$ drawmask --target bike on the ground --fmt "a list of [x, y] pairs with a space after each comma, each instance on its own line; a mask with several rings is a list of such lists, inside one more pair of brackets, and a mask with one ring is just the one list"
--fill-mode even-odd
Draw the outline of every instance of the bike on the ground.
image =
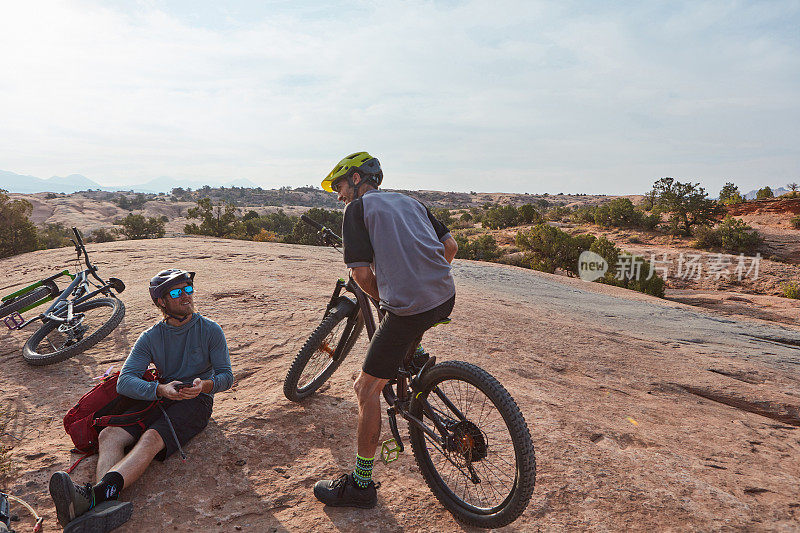
[[[72, 275], [67, 269], [3, 297], [0, 301], [0, 316], [9, 330], [19, 330], [40, 319], [41, 325], [26, 342], [23, 348], [23, 358], [32, 365], [47, 365], [62, 361], [81, 353], [99, 342], [118, 326], [125, 314], [124, 304], [113, 294], [124, 292], [125, 286], [122, 281], [113, 277], [105, 281], [97, 275], [97, 267], [91, 264], [83, 241], [76, 227], [72, 227], [75, 240], [71, 239], [75, 247], [79, 270], [82, 257], [87, 268]], [[50, 301], [53, 303], [42, 313], [26, 321], [20, 314]], [[72, 281], [61, 291], [55, 280], [61, 277], [68, 277]]]
[[[474, 364], [458, 361], [436, 363], [436, 359], [420, 347], [421, 336], [406, 355], [396, 378], [389, 381], [383, 390], [392, 438], [382, 443], [380, 457], [387, 464], [395, 460], [404, 449], [397, 425], [398, 415], [407, 421], [413, 454], [427, 484], [438, 500], [458, 519], [470, 525], [485, 528], [499, 528], [516, 520], [525, 509], [534, 490], [536, 470], [534, 448], [526, 422], [514, 399], [492, 375]], [[351, 277], [347, 281], [339, 279], [328, 303], [321, 322], [308, 339], [294, 360], [284, 382], [284, 393], [289, 400], [298, 402], [316, 392], [342, 363], [365, 326], [370, 340], [377, 328], [372, 306], [381, 320], [383, 313], [377, 301], [365, 293]], [[342, 241], [334, 232], [303, 215], [302, 219], [318, 230], [325, 244], [338, 248]], [[450, 323], [450, 318], [439, 323]]]

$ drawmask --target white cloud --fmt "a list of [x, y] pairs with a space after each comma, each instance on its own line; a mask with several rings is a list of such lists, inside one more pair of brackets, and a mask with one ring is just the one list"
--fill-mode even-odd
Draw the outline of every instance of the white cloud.
[[315, 184], [342, 155], [366, 148], [381, 157], [389, 186], [466, 190], [641, 192], [663, 175], [702, 181], [712, 192], [731, 178], [745, 187], [797, 179], [799, 107], [798, 2], [759, 4], [699, 3], [598, 7], [592, 2], [353, 2], [338, 9], [312, 3], [241, 3], [224, 11], [213, 4], [188, 4], [180, 9], [156, 1], [121, 7], [102, 2], [11, 4], [0, 23], [0, 69], [10, 75], [0, 78], [1, 169], [40, 175], [82, 173], [100, 182], [123, 183], [161, 175], [191, 178], [248, 178], [265, 186]]

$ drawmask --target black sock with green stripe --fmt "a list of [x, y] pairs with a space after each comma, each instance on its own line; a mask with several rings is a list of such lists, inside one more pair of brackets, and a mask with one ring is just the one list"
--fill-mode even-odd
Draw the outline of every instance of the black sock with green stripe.
[[366, 489], [371, 481], [374, 461], [374, 457], [368, 459], [364, 458], [357, 454], [356, 466], [353, 475], [353, 480], [359, 488]]

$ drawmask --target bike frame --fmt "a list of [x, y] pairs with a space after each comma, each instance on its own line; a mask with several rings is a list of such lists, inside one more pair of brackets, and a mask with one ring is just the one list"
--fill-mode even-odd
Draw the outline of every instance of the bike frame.
[[[70, 323], [74, 318], [74, 306], [86, 301], [102, 293], [108, 295], [111, 288], [121, 293], [124, 289], [124, 284], [119, 280], [112, 278], [107, 282], [100, 278], [97, 273], [97, 267], [91, 264], [81, 236], [76, 227], [71, 228], [76, 238], [72, 241], [78, 255], [78, 261], [82, 256], [87, 268], [73, 276], [66, 270], [29, 287], [22, 290], [31, 289], [50, 281], [62, 275], [72, 276], [72, 281], [53, 301], [46, 311], [18, 325], [15, 329], [20, 329], [37, 320]], [[90, 275], [102, 284], [90, 292]], [[66, 315], [62, 310], [66, 305]]]

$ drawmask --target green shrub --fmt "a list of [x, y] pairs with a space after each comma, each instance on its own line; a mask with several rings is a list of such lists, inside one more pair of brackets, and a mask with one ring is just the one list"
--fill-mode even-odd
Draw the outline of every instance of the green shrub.
[[704, 249], [719, 249], [724, 252], [753, 254], [763, 240], [754, 229], [743, 221], [728, 215], [715, 229], [705, 225], [694, 227], [693, 232], [696, 239], [695, 246]]
[[218, 237], [227, 237], [237, 233], [241, 230], [236, 218], [236, 208], [233, 203], [225, 202], [218, 205], [214, 206], [210, 198], [206, 197], [197, 200], [197, 206], [187, 210], [187, 218], [196, 218], [202, 221], [199, 225], [195, 223], [187, 224], [184, 228], [185, 233], [190, 234], [208, 235]]
[[125, 218], [115, 221], [115, 225], [123, 226], [118, 232], [132, 240], [152, 238], [162, 238], [165, 234], [165, 223], [158, 217], [151, 217], [147, 218], [143, 215], [130, 213]]
[[542, 214], [531, 204], [524, 204], [518, 208], [519, 222], [523, 224], [538, 224], [544, 222], [544, 218]]
[[519, 231], [516, 236], [516, 245], [525, 253], [523, 261], [532, 269], [553, 273], [558, 267], [570, 273], [577, 275], [578, 259], [581, 252], [589, 249], [596, 237], [587, 234], [572, 236], [559, 229], [546, 224], [539, 224], [525, 231]]
[[431, 212], [437, 220], [447, 227], [451, 226], [453, 223], [453, 219], [451, 215], [450, 210], [445, 208], [431, 208]]
[[654, 213], [648, 214], [642, 213], [639, 225], [641, 229], [649, 230], [651, 231], [656, 229], [661, 222], [661, 218], [660, 214]]
[[501, 229], [517, 225], [519, 216], [517, 209], [511, 205], [506, 205], [502, 206], [494, 206], [488, 209], [484, 215], [482, 222], [483, 226], [490, 229]]
[[724, 186], [721, 191], [719, 197], [719, 202], [726, 205], [735, 205], [744, 202], [744, 199], [741, 195], [739, 189], [733, 183], [727, 182]]
[[554, 221], [561, 221], [565, 218], [569, 216], [571, 212], [570, 208], [562, 206], [555, 206], [546, 211], [546, 216], [547, 220]]
[[700, 225], [693, 228], [693, 235], [696, 239], [694, 245], [695, 247], [705, 249], [713, 249], [720, 246], [720, 242], [717, 234], [712, 226], [706, 225]]
[[603, 257], [610, 267], [603, 277], [597, 280], [602, 283], [629, 289], [663, 298], [666, 282], [656, 273], [650, 274], [652, 266], [649, 262], [640, 257], [622, 251], [606, 238], [601, 236], [594, 241], [589, 249]]
[[595, 215], [597, 210], [597, 206], [579, 206], [573, 210], [570, 216], [570, 221], [581, 224], [595, 224]]
[[723, 208], [716, 202], [707, 198], [707, 194], [704, 189], [697, 184], [679, 182], [670, 177], [665, 177], [655, 182], [651, 191], [646, 197], [644, 203], [645, 209], [652, 210], [656, 215], [667, 214], [670, 230], [674, 234], [690, 236], [692, 227], [705, 224], [713, 224]]
[[796, 299], [800, 299], [800, 283], [796, 282], [787, 282], [782, 287], [782, 296], [788, 298]]
[[617, 263], [618, 258], [621, 251], [609, 240], [604, 236], [600, 236], [590, 244], [589, 250], [599, 255], [604, 258], [609, 266], [609, 271], [605, 274], [608, 275]]
[[658, 297], [663, 298], [666, 284], [664, 280], [657, 273], [653, 272], [651, 277], [652, 264], [648, 261], [638, 256], [623, 252], [620, 256], [620, 260], [629, 265], [634, 264], [638, 265], [638, 276], [636, 268], [629, 268], [617, 269], [617, 274], [614, 278], [614, 285], [622, 287]]
[[792, 217], [790, 221], [791, 225], [796, 229], [800, 229], [800, 215], [797, 216], [793, 217]]
[[594, 218], [594, 222], [601, 227], [637, 227], [642, 215], [637, 211], [630, 199], [624, 198], [616, 198], [607, 203], [597, 207]]
[[474, 223], [478, 223], [482, 222], [484, 214], [484, 213], [483, 209], [476, 207], [470, 207], [469, 212], [472, 216], [472, 220]]
[[38, 239], [39, 249], [46, 249], [66, 247], [71, 245], [70, 238], [72, 238], [71, 230], [61, 223], [47, 223], [38, 229]]
[[765, 186], [764, 188], [758, 190], [756, 196], [757, 199], [762, 199], [771, 198], [775, 197], [773, 192], [769, 186]]
[[461, 214], [460, 219], [463, 223], [468, 223], [472, 222], [473, 218], [473, 217], [469, 212], [465, 212]]
[[33, 223], [28, 218], [33, 209], [32, 204], [25, 200], [11, 200], [4, 190], [0, 189], [0, 258], [7, 257], [37, 249], [38, 241], [37, 230]]
[[[262, 230], [284, 236], [289, 235], [293, 230], [299, 218], [288, 216], [281, 208], [276, 212], [254, 217], [245, 218], [249, 213], [245, 215], [242, 220], [242, 230], [249, 239], [259, 235]], [[339, 232], [341, 224], [333, 230]]]
[[461, 234], [455, 234], [454, 237], [459, 247], [456, 256], [458, 258], [485, 261], [493, 261], [500, 256], [500, 251], [494, 238], [488, 234], [483, 234], [470, 242], [466, 237]]
[[107, 242], [112, 242], [116, 240], [115, 230], [108, 230], [104, 228], [100, 228], [95, 230], [87, 237], [87, 241], [90, 242], [100, 243]]
[[[293, 244], [316, 245], [323, 245], [316, 229], [315, 229], [298, 218], [293, 217], [296, 221], [291, 233], [285, 236], [284, 242]], [[343, 212], [339, 210], [329, 210], [322, 208], [313, 208], [305, 213], [311, 219], [332, 230], [337, 234], [341, 234], [343, 218]]]
[[719, 225], [715, 230], [723, 251], [734, 253], [754, 253], [763, 240], [755, 230], [743, 221], [735, 218], [731, 216], [727, 216]]

